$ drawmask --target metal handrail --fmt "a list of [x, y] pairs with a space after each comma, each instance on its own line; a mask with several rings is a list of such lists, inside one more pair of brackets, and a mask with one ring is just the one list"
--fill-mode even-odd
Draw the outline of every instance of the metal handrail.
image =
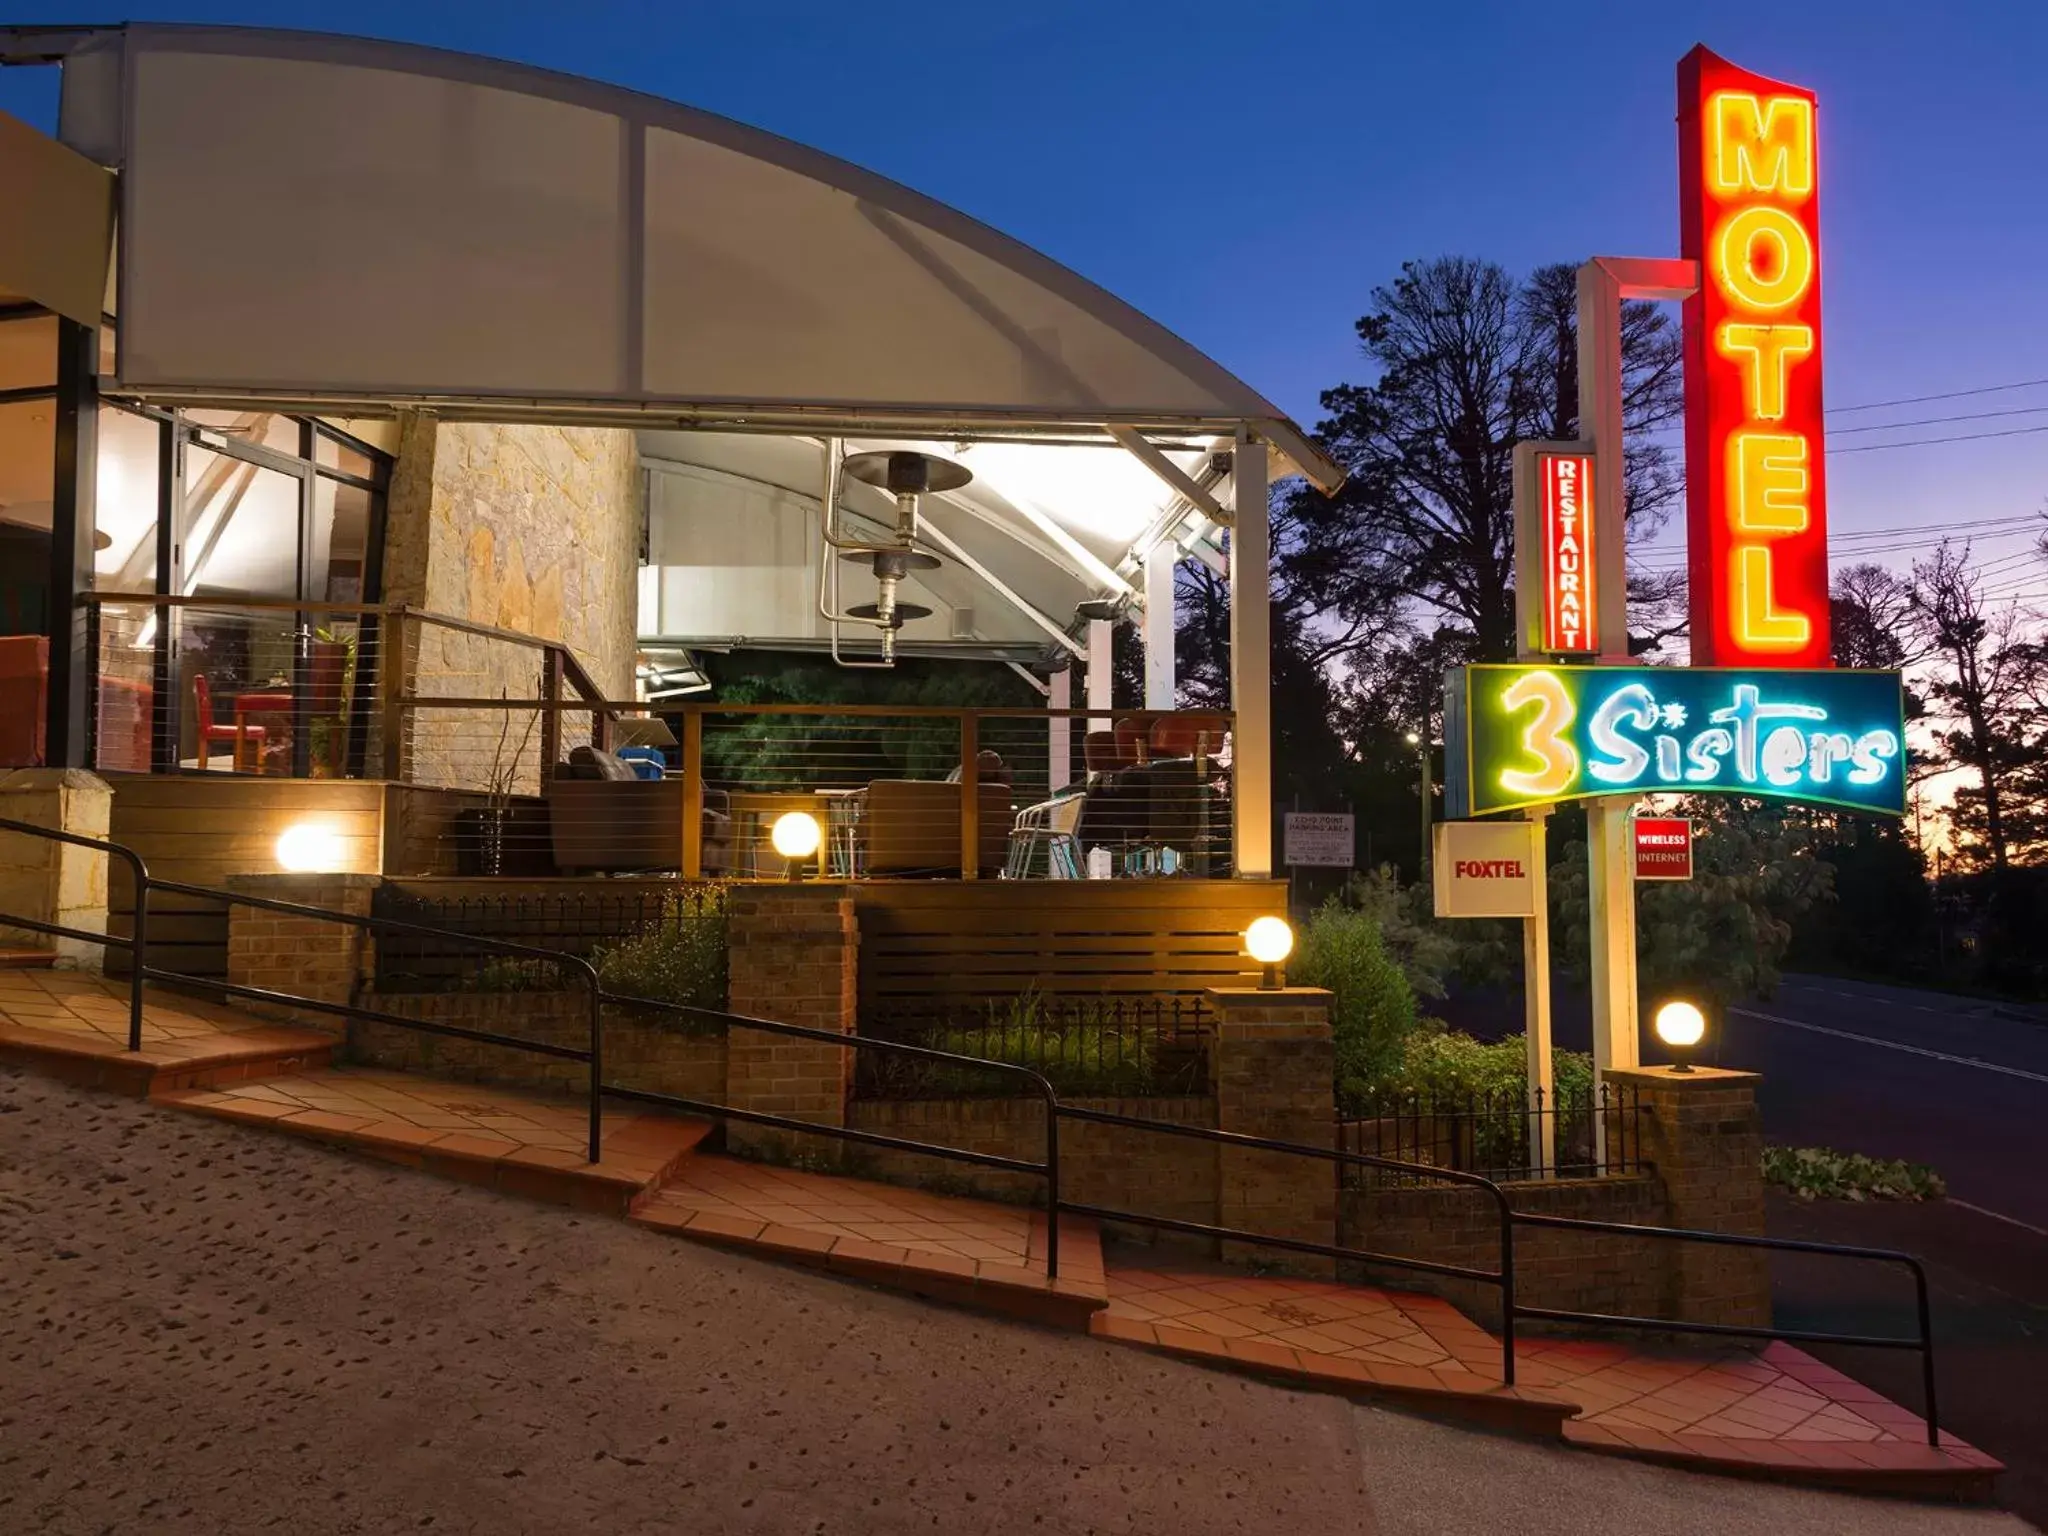
[[1905, 1265], [1914, 1276], [1918, 1337], [1908, 1338], [1696, 1322], [1523, 1306], [1518, 1310], [1523, 1317], [1596, 1326], [1872, 1348], [1915, 1349], [1920, 1354], [1928, 1445], [1940, 1446], [1931, 1313], [1926, 1272], [1920, 1259], [1901, 1251], [1790, 1239], [1604, 1221], [1519, 1211], [1512, 1218], [1519, 1225], [1812, 1254]]
[[127, 846], [0, 816], [0, 830], [16, 832], [121, 857], [130, 868], [138, 894], [132, 934], [126, 937], [12, 916], [5, 917], [4, 925], [129, 950], [134, 957], [131, 968], [128, 1051], [141, 1050], [143, 959], [147, 925], [146, 901], [139, 894], [147, 890], [150, 879], [143, 856]]
[[1058, 1119], [1064, 1111], [1048, 1078], [1031, 1068], [873, 1037], [833, 1032], [641, 996], [606, 992], [603, 999], [615, 1005], [642, 1009], [829, 1044], [842, 1049], [866, 1049], [1010, 1074], [1024, 1078], [1036, 1088], [1046, 1107], [1046, 1156], [1042, 1163], [940, 1146], [848, 1127], [819, 1124], [652, 1091], [609, 1086], [604, 1090], [616, 1097], [712, 1116], [780, 1127], [806, 1134], [819, 1134], [851, 1142], [944, 1157], [963, 1162], [1043, 1177], [1047, 1186], [1047, 1280], [1058, 1278], [1059, 1212], [1078, 1209], [1061, 1201], [1058, 1150]]
[[[479, 1041], [589, 1063], [589, 1161], [600, 1158], [602, 1057], [601, 1022], [602, 990], [594, 967], [587, 959], [571, 954], [389, 918], [375, 917], [152, 877], [140, 855], [125, 845], [0, 817], [0, 830], [36, 836], [123, 858], [135, 876], [134, 929], [130, 937], [63, 928], [1, 913], [0, 925], [25, 927], [131, 951], [129, 1052], [141, 1051], [142, 989], [145, 981], [175, 982], [248, 999]], [[203, 979], [148, 965], [146, 942], [150, 892], [159, 891], [337, 923], [372, 932], [404, 932], [456, 939], [485, 951], [563, 964], [580, 971], [590, 988], [589, 1046], [581, 1050], [435, 1022], [414, 1020], [351, 1003], [338, 1003], [210, 979]]]

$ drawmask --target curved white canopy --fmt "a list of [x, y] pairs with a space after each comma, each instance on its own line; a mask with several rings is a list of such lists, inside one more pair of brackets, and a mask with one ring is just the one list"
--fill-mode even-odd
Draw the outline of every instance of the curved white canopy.
[[283, 31], [133, 25], [81, 34], [66, 57], [61, 136], [78, 151], [121, 170], [119, 389], [136, 396], [376, 412], [414, 403], [473, 418], [596, 420], [946, 436], [952, 431], [1228, 430], [1251, 423], [1293, 464], [1328, 489], [1342, 476], [1270, 402], [1177, 337], [1074, 273], [950, 207], [822, 153], [702, 111], [551, 72], [409, 45]]

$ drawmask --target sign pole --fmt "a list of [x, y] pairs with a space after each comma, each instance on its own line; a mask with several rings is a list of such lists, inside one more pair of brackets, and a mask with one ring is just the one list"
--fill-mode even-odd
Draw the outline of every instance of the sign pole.
[[1555, 1133], [1557, 1113], [1552, 1052], [1552, 1039], [1546, 836], [1549, 806], [1526, 809], [1523, 816], [1532, 823], [1534, 908], [1524, 923], [1525, 1026], [1526, 1070], [1529, 1105], [1529, 1156], [1537, 1178], [1555, 1177], [1556, 1157]]
[[[1577, 318], [1580, 436], [1589, 439], [1604, 471], [1595, 477], [1596, 610], [1593, 617], [1601, 660], [1624, 665], [1629, 661], [1625, 580], [1625, 513], [1620, 280], [1597, 259], [1580, 266], [1577, 276]], [[1635, 979], [1635, 929], [1633, 855], [1629, 818], [1633, 797], [1604, 797], [1587, 803], [1591, 956], [1592, 1032], [1595, 1067], [1594, 1158], [1598, 1167], [1606, 1164], [1606, 1118], [1598, 1112], [1598, 1098], [1610, 1070], [1636, 1065], [1638, 1027]]]

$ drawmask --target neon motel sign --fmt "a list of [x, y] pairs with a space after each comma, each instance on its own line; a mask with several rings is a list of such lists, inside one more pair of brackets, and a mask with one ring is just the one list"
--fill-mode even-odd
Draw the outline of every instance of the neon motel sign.
[[1868, 671], [1507, 665], [1475, 665], [1450, 672], [1445, 696], [1451, 742], [1465, 746], [1447, 765], [1450, 816], [1464, 817], [1600, 795], [1721, 792], [1830, 805], [1868, 813], [1903, 815], [1905, 808], [1902, 696], [1898, 674]]
[[1700, 288], [1684, 305], [1691, 652], [1697, 665], [1806, 668], [1830, 665], [1823, 449], [1821, 304], [1814, 93], [1741, 70], [1700, 47], [1679, 63], [1682, 255], [1700, 264]]
[[1598, 650], [1598, 635], [1592, 616], [1598, 612], [1594, 562], [1593, 493], [1594, 460], [1591, 454], [1544, 452], [1537, 454], [1536, 467], [1542, 511], [1541, 555], [1545, 598], [1542, 651], [1551, 654], [1586, 654]]

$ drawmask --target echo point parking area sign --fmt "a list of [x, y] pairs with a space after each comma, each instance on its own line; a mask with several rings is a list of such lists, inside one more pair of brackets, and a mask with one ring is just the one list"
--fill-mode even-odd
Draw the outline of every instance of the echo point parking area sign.
[[1307, 867], [1353, 868], [1355, 863], [1355, 822], [1351, 813], [1290, 812], [1285, 815], [1283, 834], [1283, 860], [1288, 866]]

